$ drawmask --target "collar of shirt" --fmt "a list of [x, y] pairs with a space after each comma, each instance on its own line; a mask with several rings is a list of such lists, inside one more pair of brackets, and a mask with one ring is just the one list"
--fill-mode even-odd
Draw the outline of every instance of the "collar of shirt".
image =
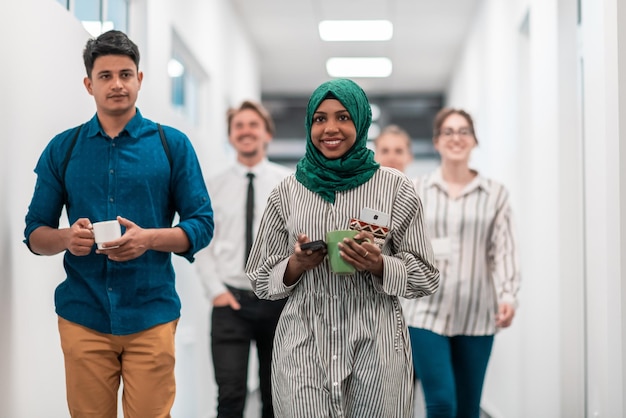
[[242, 164], [238, 161], [235, 162], [234, 168], [237, 173], [241, 175], [241, 178], [245, 178], [247, 173], [252, 172], [257, 178], [262, 173], [267, 166], [269, 162], [266, 157], [253, 167], [251, 167]]
[[[136, 113], [120, 133], [120, 137], [124, 132], [133, 138], [138, 138], [141, 134], [141, 130], [144, 125], [143, 123], [144, 119], [139, 109], [136, 107]], [[102, 128], [96, 112], [89, 122], [85, 123], [86, 137], [90, 138], [100, 136], [107, 138], [109, 137]]]
[[[462, 195], [470, 194], [476, 190], [481, 189], [488, 193], [492, 190], [491, 189], [488, 179], [480, 175], [480, 173], [473, 169], [477, 174], [471, 182], [467, 184], [463, 190]], [[441, 168], [439, 167], [429, 175], [426, 181], [426, 188], [436, 187], [443, 191], [447, 191], [447, 185], [442, 176]]]

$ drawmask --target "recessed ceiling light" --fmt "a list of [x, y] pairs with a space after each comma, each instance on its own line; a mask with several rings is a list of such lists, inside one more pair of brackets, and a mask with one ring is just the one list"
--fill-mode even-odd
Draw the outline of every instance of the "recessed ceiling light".
[[326, 67], [328, 74], [332, 77], [387, 77], [391, 75], [392, 71], [392, 64], [391, 60], [385, 57], [335, 57], [327, 60]]
[[387, 20], [326, 20], [320, 22], [318, 26], [321, 39], [325, 41], [385, 41], [390, 40], [393, 36], [393, 26], [391, 22]]

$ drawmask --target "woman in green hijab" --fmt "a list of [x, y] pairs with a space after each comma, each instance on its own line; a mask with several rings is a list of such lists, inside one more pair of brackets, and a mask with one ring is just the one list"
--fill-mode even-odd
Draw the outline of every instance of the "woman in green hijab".
[[[305, 156], [298, 163], [296, 173], [279, 184], [270, 195], [246, 269], [254, 290], [261, 299], [277, 299], [289, 297], [276, 330], [272, 367], [272, 385], [275, 415], [282, 418], [310, 417], [411, 417], [413, 401], [413, 373], [410, 344], [398, 297], [415, 298], [435, 293], [439, 283], [439, 272], [434, 266], [432, 249], [424, 227], [421, 203], [410, 180], [397, 171], [379, 167], [366, 145], [371, 118], [371, 109], [365, 92], [351, 80], [339, 79], [324, 83], [314, 91], [309, 101], [305, 121], [307, 139]], [[341, 258], [354, 269], [350, 274], [334, 273], [325, 247], [320, 250], [301, 249], [301, 245], [314, 240], [325, 240], [329, 231], [359, 229], [354, 239], [348, 238], [337, 244]]]

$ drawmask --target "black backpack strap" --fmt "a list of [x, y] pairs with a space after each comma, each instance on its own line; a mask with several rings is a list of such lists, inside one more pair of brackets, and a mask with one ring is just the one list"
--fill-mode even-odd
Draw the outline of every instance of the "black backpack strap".
[[[173, 160], [170, 151], [168, 143], [163, 129], [160, 123], [157, 123], [159, 134], [165, 154], [166, 154], [170, 167], [170, 172], [172, 172], [173, 166]], [[175, 208], [172, 191], [173, 190], [172, 183], [173, 178], [170, 174], [170, 182], [169, 186], [170, 196], [169, 198], [170, 202], [170, 206], [173, 210]]]
[[68, 204], [68, 195], [67, 190], [65, 186], [65, 177], [68, 165], [74, 148], [77, 142], [78, 137], [80, 132], [83, 125], [82, 124], [77, 127], [74, 135], [72, 139], [64, 160], [61, 167], [61, 179], [63, 187], [64, 200], [64, 204], [67, 210]]
[[159, 131], [160, 138], [165, 152], [170, 166], [171, 169], [173, 165], [173, 163], [172, 158], [166, 138], [162, 127], [160, 123], [156, 123]]

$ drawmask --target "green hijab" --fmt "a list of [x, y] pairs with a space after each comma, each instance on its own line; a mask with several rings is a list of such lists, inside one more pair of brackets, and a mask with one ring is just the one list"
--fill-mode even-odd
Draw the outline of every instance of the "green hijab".
[[[308, 189], [318, 194], [325, 200], [331, 203], [335, 203], [335, 192], [353, 189], [367, 182], [379, 168], [379, 164], [374, 161], [374, 152], [366, 147], [368, 132], [372, 119], [371, 108], [365, 92], [353, 81], [346, 79], [334, 79], [319, 86], [312, 94], [308, 102], [305, 120], [305, 126], [307, 138], [305, 155], [297, 164], [295, 176], [298, 181]], [[323, 101], [330, 98], [339, 100], [349, 113], [356, 127], [356, 140], [353, 146], [342, 156], [336, 159], [328, 159], [314, 146], [311, 137], [311, 129], [314, 113]]]

